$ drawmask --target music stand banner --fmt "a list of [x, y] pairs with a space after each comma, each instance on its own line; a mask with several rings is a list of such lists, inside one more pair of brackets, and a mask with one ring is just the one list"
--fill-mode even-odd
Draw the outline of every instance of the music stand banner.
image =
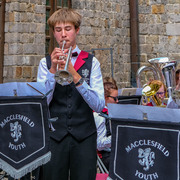
[[[113, 118], [113, 115], [111, 114], [112, 140], [111, 151], [110, 166], [109, 175], [109, 179], [116, 180], [153, 180], [158, 179], [162, 180], [166, 179], [179, 180], [179, 142], [180, 124], [176, 122], [158, 121], [147, 120], [128, 118], [121, 118], [121, 115], [119, 113], [119, 117]], [[161, 108], [159, 116], [161, 116], [161, 113], [166, 111], [166, 109]], [[131, 107], [136, 109], [136, 106], [129, 106], [129, 113], [133, 112], [130, 111]], [[128, 106], [124, 106], [128, 112]], [[154, 109], [155, 113], [159, 109]], [[137, 109], [135, 113], [138, 113]]]
[[48, 119], [48, 114], [47, 99], [39, 96], [33, 96], [31, 97], [27, 96], [25, 97], [0, 97], [0, 151], [0, 168], [9, 174], [12, 178], [18, 179], [35, 169], [39, 166], [46, 163], [50, 160], [51, 156], [49, 149]]

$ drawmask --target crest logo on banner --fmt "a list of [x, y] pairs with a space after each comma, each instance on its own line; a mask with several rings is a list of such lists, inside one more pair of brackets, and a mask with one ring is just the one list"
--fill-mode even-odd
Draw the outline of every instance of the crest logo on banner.
[[18, 179], [22, 177], [29, 172], [30, 172], [39, 166], [46, 163], [50, 160], [51, 154], [49, 150], [48, 140], [49, 136], [48, 132], [47, 105], [46, 98], [38, 97], [34, 96], [32, 97], [15, 97], [17, 98], [9, 97], [1, 97], [0, 100], [0, 145], [0, 168], [9, 174], [12, 178]]
[[149, 122], [149, 126], [143, 121], [139, 122], [136, 120], [130, 126], [126, 118], [126, 122], [116, 120], [112, 120], [112, 144], [109, 176], [114, 180], [162, 180], [166, 179], [179, 180], [179, 131], [180, 127], [168, 125], [159, 125], [156, 123], [153, 124]]
[[17, 120], [15, 123], [10, 123], [10, 131], [12, 132], [11, 135], [14, 139], [14, 142], [16, 142], [20, 139], [18, 138], [21, 138], [22, 132], [22, 127], [18, 122]]
[[147, 171], [151, 168], [149, 167], [152, 167], [154, 163], [154, 160], [152, 159], [155, 159], [155, 153], [153, 152], [151, 152], [151, 148], [147, 148], [144, 150], [140, 148], [138, 150], [139, 156], [138, 154], [139, 160], [139, 164], [142, 165], [144, 170]]

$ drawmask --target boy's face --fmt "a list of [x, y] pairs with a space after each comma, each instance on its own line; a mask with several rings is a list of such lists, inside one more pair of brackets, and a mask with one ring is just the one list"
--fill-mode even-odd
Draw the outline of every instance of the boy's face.
[[70, 47], [71, 45], [73, 49], [74, 49], [76, 45], [76, 37], [79, 32], [79, 28], [77, 29], [75, 29], [74, 25], [71, 23], [57, 23], [54, 27], [54, 36], [59, 45], [60, 49], [62, 46], [62, 44], [64, 40], [66, 41], [65, 48], [66, 49]]

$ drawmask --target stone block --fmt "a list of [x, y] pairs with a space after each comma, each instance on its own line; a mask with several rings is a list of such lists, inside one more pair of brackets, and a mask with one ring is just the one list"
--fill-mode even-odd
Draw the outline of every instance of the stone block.
[[148, 27], [148, 33], [150, 34], [159, 35], [164, 34], [166, 30], [165, 29], [165, 25], [161, 23], [157, 24], [150, 24]]
[[32, 67], [26, 67], [28, 66], [24, 67], [23, 68], [23, 77], [26, 78], [31, 78], [32, 72]]
[[26, 7], [26, 11], [29, 12], [34, 13], [35, 5], [36, 4], [28, 3]]
[[163, 14], [165, 12], [164, 5], [152, 5], [152, 14]]
[[166, 24], [166, 31], [167, 35], [178, 36], [180, 35], [180, 23], [171, 24], [169, 23], [170, 24]]
[[10, 43], [16, 43], [20, 41], [20, 33], [6, 33], [5, 36], [5, 42]]
[[[10, 32], [21, 32], [21, 24], [17, 22], [9, 22], [7, 25], [7, 30], [5, 31]], [[5, 29], [6, 29], [6, 28], [5, 27]]]
[[45, 15], [39, 14], [35, 14], [34, 17], [34, 22], [37, 23], [45, 23]]
[[16, 67], [16, 73], [15, 78], [21, 78], [22, 76], [22, 67]]
[[23, 49], [24, 49], [23, 53], [26, 54], [36, 54], [36, 48], [33, 43], [27, 43], [23, 45]]
[[20, 9], [20, 5], [19, 4], [21, 3], [17, 2], [11, 2], [9, 8], [10, 13], [11, 12], [16, 11], [18, 12]]
[[22, 12], [26, 11], [27, 9], [27, 3], [19, 3], [19, 11]]
[[36, 3], [35, 8], [35, 13], [41, 14], [45, 14], [46, 10], [46, 6], [44, 5], [37, 5]]
[[157, 35], [149, 35], [151, 36], [147, 36], [146, 39], [146, 43], [149, 44], [159, 44], [159, 36]]
[[178, 38], [177, 44], [178, 43], [179, 46], [180, 44], [180, 35]]
[[174, 23], [180, 23], [180, 13], [178, 14], [170, 14], [169, 17], [169, 22]]
[[11, 43], [13, 44], [9, 44], [9, 54], [22, 54], [23, 52], [23, 45], [21, 44], [15, 43]]
[[141, 35], [148, 34], [148, 25], [145, 23], [140, 23], [139, 26], [139, 31]]
[[28, 33], [30, 32], [30, 29], [31, 23], [29, 23], [23, 22], [25, 23], [21, 23], [21, 31], [19, 32]]

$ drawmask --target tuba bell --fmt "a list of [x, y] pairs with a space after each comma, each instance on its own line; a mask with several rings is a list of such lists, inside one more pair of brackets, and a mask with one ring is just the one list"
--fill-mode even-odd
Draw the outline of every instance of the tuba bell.
[[[156, 58], [148, 60], [148, 62], [151, 64], [147, 66], [143, 66], [139, 68], [136, 74], [136, 78], [137, 86], [138, 88], [142, 88], [141, 82], [142, 82], [142, 75], [143, 71], [145, 74], [145, 78], [148, 71], [152, 72], [155, 80], [159, 80], [166, 85], [168, 92], [168, 96], [169, 98], [172, 94], [173, 89], [174, 90], [176, 85], [175, 84], [175, 77], [176, 61], [170, 61], [168, 57], [158, 57], [160, 58]], [[150, 80], [145, 79], [146, 81], [147, 82]]]
[[165, 81], [162, 71], [163, 66], [170, 62], [169, 58], [165, 57], [158, 57], [160, 58], [156, 58], [148, 60], [148, 62], [151, 64], [147, 66], [143, 66], [139, 68], [136, 74], [136, 78], [137, 86], [138, 88], [142, 88], [141, 81], [142, 81], [141, 76], [144, 71], [145, 73], [145, 74], [149, 71], [153, 73], [154, 79], [159, 80], [160, 80], [164, 83]]

